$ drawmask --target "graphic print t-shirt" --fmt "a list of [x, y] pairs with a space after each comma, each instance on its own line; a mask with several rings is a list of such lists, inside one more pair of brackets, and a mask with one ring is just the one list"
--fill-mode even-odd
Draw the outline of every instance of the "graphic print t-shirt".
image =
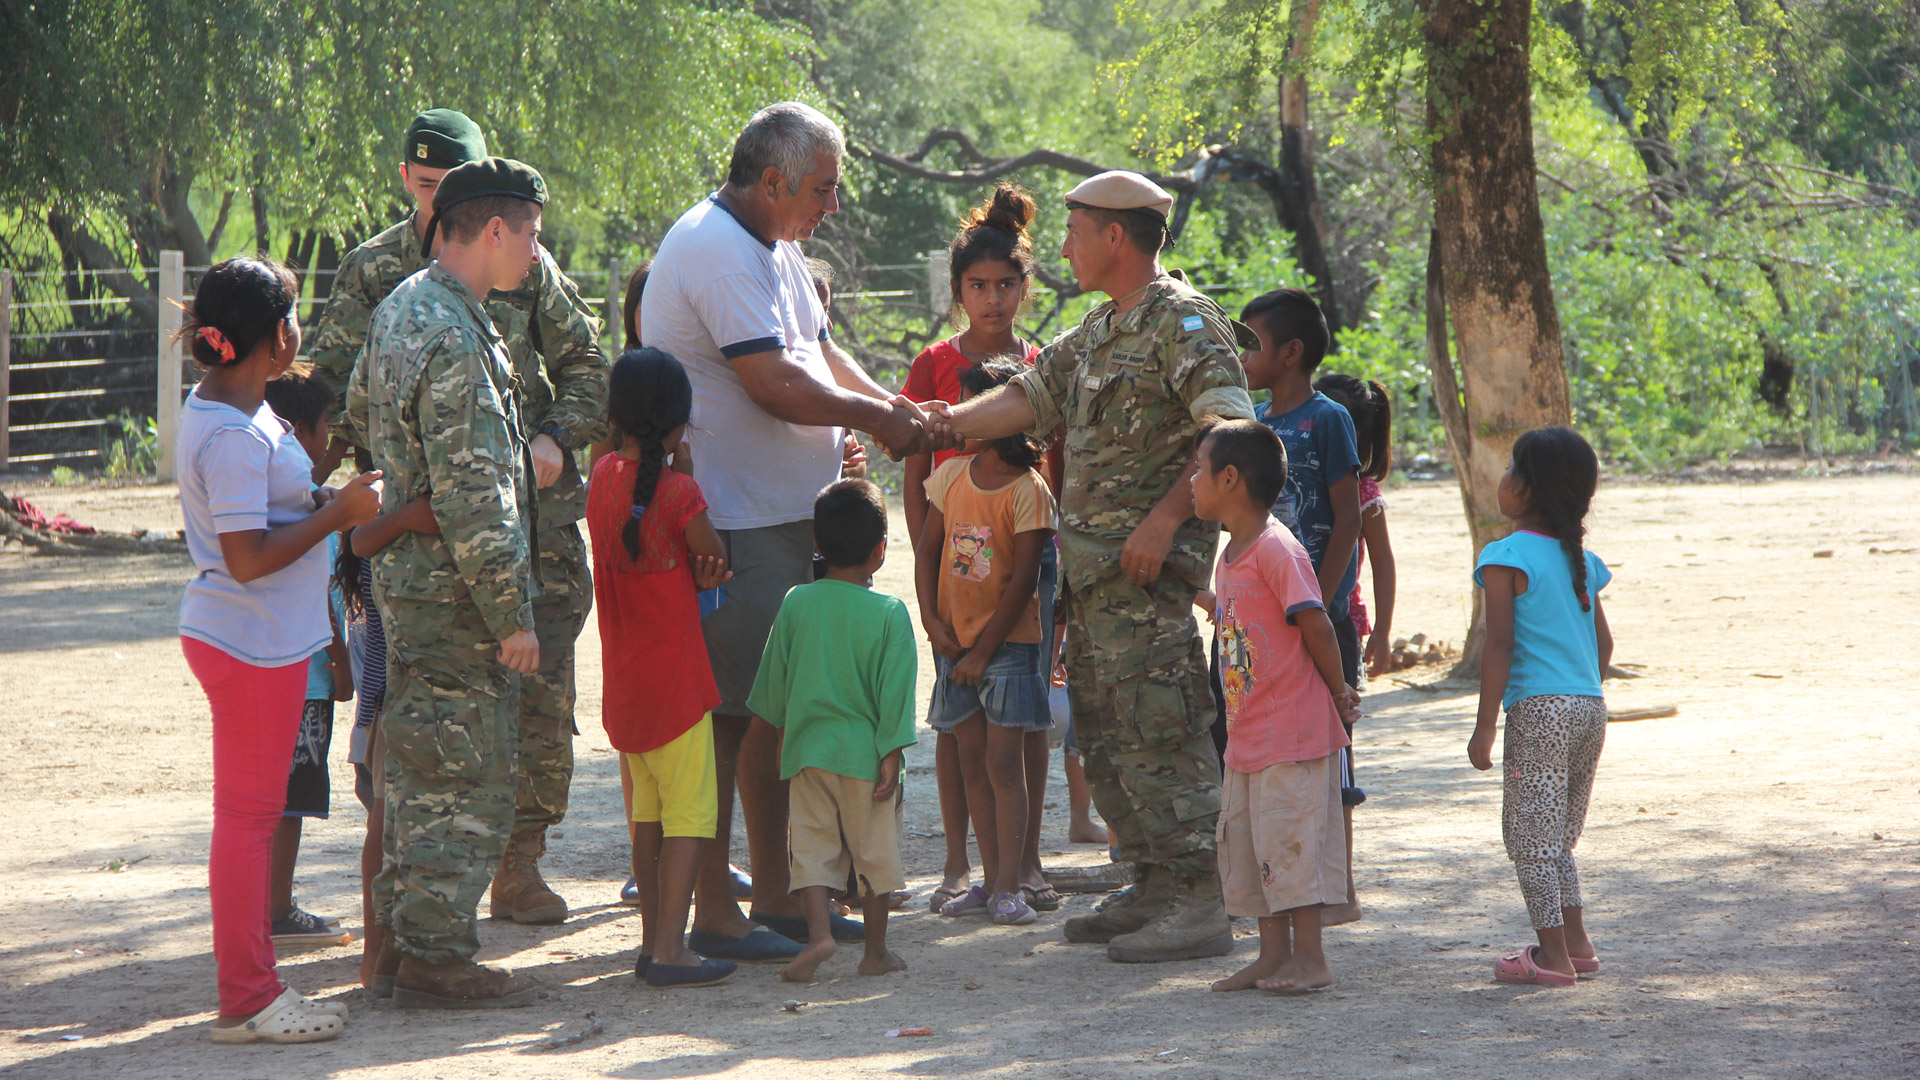
[[[953, 629], [961, 646], [971, 648], [993, 613], [1013, 574], [1013, 538], [1021, 532], [1057, 529], [1057, 514], [1053, 498], [1038, 471], [1033, 469], [1000, 488], [985, 492], [975, 485], [971, 476], [971, 455], [949, 460], [934, 471], [925, 484], [930, 504], [944, 515], [946, 531], [936, 604], [937, 615]], [[1037, 594], [1004, 640], [1019, 643], [1037, 643], [1041, 640]]]
[[1317, 669], [1293, 618], [1300, 612], [1324, 607], [1310, 558], [1298, 540], [1281, 523], [1270, 519], [1267, 529], [1236, 559], [1223, 559], [1216, 573], [1216, 625], [1228, 723], [1227, 767], [1249, 774], [1279, 763], [1317, 760], [1349, 744], [1331, 693]]
[[[1359, 470], [1356, 430], [1345, 408], [1317, 391], [1304, 404], [1283, 414], [1272, 415], [1267, 404], [1256, 405], [1255, 417], [1277, 433], [1285, 446], [1289, 469], [1283, 492], [1275, 507], [1275, 515], [1290, 526], [1310, 556], [1316, 572], [1324, 563], [1334, 523], [1330, 486]], [[1347, 604], [1357, 578], [1357, 553], [1348, 551], [1349, 563], [1328, 613], [1336, 623], [1347, 616]]]

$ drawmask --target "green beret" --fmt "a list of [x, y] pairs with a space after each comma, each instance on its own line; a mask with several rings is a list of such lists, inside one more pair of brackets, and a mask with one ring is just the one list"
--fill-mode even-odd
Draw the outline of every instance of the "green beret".
[[415, 117], [406, 134], [404, 153], [405, 162], [435, 168], [450, 169], [487, 157], [486, 139], [477, 125], [463, 113], [448, 109], [430, 109]]
[[517, 161], [498, 157], [487, 157], [461, 165], [447, 172], [440, 180], [433, 201], [433, 216], [428, 225], [423, 250], [430, 251], [439, 220], [450, 208], [469, 200], [486, 197], [516, 198], [542, 205], [547, 201], [547, 189], [543, 178], [533, 167]]

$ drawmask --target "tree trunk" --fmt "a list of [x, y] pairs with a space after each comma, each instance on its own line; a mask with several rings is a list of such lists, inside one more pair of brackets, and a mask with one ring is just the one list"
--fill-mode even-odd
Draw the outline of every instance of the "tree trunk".
[[[1530, 110], [1530, 0], [1426, 0], [1424, 33], [1428, 70], [1427, 103], [1435, 222], [1428, 292], [1440, 291], [1457, 366], [1446, 355], [1447, 333], [1441, 329], [1439, 355], [1430, 357], [1434, 382], [1475, 551], [1512, 530], [1498, 508], [1497, 488], [1515, 439], [1528, 429], [1570, 422], [1570, 397], [1537, 194]], [[1455, 674], [1477, 673], [1483, 624], [1477, 598], [1467, 654]], [[1429, 312], [1429, 349], [1433, 350], [1433, 313]]]
[[1279, 170], [1287, 198], [1275, 200], [1282, 226], [1291, 231], [1296, 262], [1311, 277], [1331, 335], [1337, 338], [1341, 323], [1333, 277], [1326, 252], [1324, 215], [1317, 194], [1306, 68], [1311, 56], [1320, 0], [1305, 0], [1290, 36], [1288, 66], [1280, 81], [1281, 146]]

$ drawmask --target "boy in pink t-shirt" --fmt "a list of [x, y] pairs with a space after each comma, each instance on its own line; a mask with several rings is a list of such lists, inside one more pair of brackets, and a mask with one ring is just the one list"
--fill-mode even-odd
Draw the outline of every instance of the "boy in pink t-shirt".
[[1222, 523], [1230, 537], [1216, 571], [1215, 620], [1226, 703], [1228, 735], [1218, 832], [1218, 860], [1228, 914], [1259, 919], [1260, 951], [1256, 961], [1212, 987], [1219, 992], [1257, 987], [1286, 994], [1331, 986], [1332, 976], [1321, 947], [1321, 907], [1345, 902], [1347, 869], [1338, 754], [1349, 742], [1342, 723], [1357, 715], [1357, 694], [1344, 682], [1339, 647], [1309, 555], [1292, 533], [1268, 514], [1288, 474], [1284, 448], [1273, 431], [1257, 421], [1228, 421], [1204, 434], [1192, 481], [1196, 516]]

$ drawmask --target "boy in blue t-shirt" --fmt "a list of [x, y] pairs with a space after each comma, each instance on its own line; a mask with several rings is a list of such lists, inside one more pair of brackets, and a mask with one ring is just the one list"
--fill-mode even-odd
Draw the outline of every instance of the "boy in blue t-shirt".
[[[1361, 645], [1348, 605], [1356, 584], [1361, 523], [1358, 490], [1359, 456], [1353, 420], [1344, 407], [1312, 388], [1313, 377], [1327, 350], [1331, 338], [1322, 311], [1308, 293], [1298, 288], [1283, 288], [1260, 295], [1246, 305], [1240, 319], [1257, 333], [1262, 346], [1240, 355], [1250, 390], [1268, 389], [1271, 400], [1255, 407], [1255, 417], [1278, 434], [1287, 452], [1287, 481], [1273, 512], [1290, 527], [1309, 554], [1339, 647], [1344, 678], [1357, 691], [1360, 680]], [[1353, 781], [1351, 747], [1345, 751], [1342, 784], [1349, 852], [1348, 900], [1345, 905], [1329, 906], [1322, 916], [1326, 926], [1355, 921], [1361, 916], [1351, 877], [1351, 808], [1366, 797]]]

